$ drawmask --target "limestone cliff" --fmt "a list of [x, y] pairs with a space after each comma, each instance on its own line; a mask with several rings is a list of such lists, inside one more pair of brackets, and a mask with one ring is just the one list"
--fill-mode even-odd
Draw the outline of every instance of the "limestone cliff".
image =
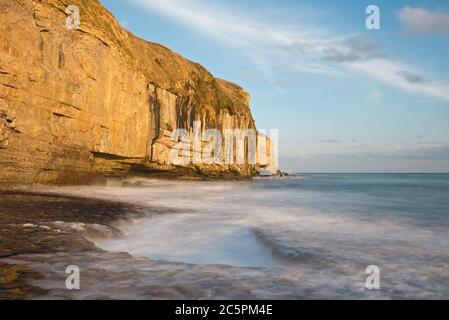
[[[174, 143], [171, 139], [171, 132], [178, 127], [192, 132], [195, 122], [201, 121], [202, 129], [213, 128], [223, 130], [227, 128], [254, 129], [255, 125], [249, 106], [250, 96], [239, 86], [216, 78], [201, 66], [186, 59], [161, 45], [144, 41], [123, 29], [109, 12], [96, 0], [0, 0], [0, 180], [2, 184], [31, 183], [89, 183], [102, 176], [120, 177], [135, 171], [147, 173], [160, 172], [182, 174], [201, 174], [219, 177], [229, 175], [242, 176], [251, 175], [259, 165], [239, 164], [215, 164], [207, 165], [189, 164], [178, 166], [171, 164], [169, 155]], [[66, 29], [66, 9], [69, 4], [79, 6], [81, 20], [80, 29]], [[262, 166], [271, 165], [266, 161]]]

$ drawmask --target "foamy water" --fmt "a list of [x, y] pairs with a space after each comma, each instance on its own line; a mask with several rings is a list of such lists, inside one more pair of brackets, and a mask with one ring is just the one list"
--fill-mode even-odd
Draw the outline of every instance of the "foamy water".
[[[257, 180], [253, 182], [193, 182], [145, 180], [141, 187], [122, 187], [118, 186], [51, 189], [50, 192], [61, 192], [72, 195], [130, 202], [148, 208], [148, 216], [122, 225], [123, 238], [94, 240], [98, 246], [112, 253], [128, 252], [136, 259], [132, 267], [117, 258], [101, 264], [103, 268], [123, 273], [127, 283], [108, 282], [108, 292], [118, 292], [114, 285], [119, 285], [121, 294], [127, 297], [153, 297], [150, 292], [137, 290], [135, 286], [146, 285], [189, 291], [180, 298], [246, 298], [236, 292], [247, 292], [247, 298], [449, 298], [449, 175], [305, 175], [300, 178], [277, 180]], [[372, 291], [365, 288], [366, 268], [370, 265], [377, 265], [381, 271], [381, 289]], [[107, 281], [97, 275], [88, 281]], [[175, 271], [176, 275], [167, 280], [167, 274]], [[152, 208], [164, 209], [154, 214]]]

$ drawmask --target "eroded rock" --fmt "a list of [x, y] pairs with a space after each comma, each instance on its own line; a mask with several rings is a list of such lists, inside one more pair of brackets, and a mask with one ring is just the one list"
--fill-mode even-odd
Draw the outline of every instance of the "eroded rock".
[[81, 12], [81, 24], [79, 30], [66, 28], [66, 4], [58, 0], [22, 1], [0, 0], [0, 113], [0, 181], [4, 184], [54, 183], [58, 184], [89, 183], [105, 176], [121, 177], [136, 169], [145, 173], [164, 172], [191, 174], [246, 176], [252, 174], [254, 168], [247, 163], [234, 165], [186, 165], [181, 169], [168, 161], [173, 143], [170, 139], [170, 132], [176, 128], [192, 129], [195, 121], [201, 121], [205, 128], [256, 129], [249, 107], [250, 95], [237, 85], [216, 78], [201, 66], [184, 58], [161, 45], [141, 40], [121, 27], [113, 16], [96, 0], [86, 1], [74, 0], [69, 3], [78, 6]]

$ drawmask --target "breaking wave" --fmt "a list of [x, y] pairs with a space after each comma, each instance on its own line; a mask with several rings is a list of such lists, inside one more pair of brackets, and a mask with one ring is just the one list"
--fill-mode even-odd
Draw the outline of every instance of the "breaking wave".
[[[79, 196], [131, 202], [148, 209], [147, 216], [120, 225], [123, 237], [93, 240], [100, 247], [114, 254], [129, 253], [136, 261], [132, 268], [117, 257], [115, 272], [121, 272], [127, 276], [128, 285], [120, 286], [121, 290], [130, 290], [137, 297], [149, 297], [132, 289], [138, 283], [149, 283], [171, 290], [183, 283], [184, 298], [359, 298], [449, 298], [449, 253], [448, 224], [449, 204], [445, 197], [449, 188], [449, 177], [434, 176], [346, 175], [304, 175], [300, 178], [281, 179], [259, 179], [252, 182], [202, 182], [168, 181], [133, 179], [127, 184], [135, 187], [121, 187], [116, 183], [106, 187], [62, 188], [63, 193]], [[382, 270], [381, 290], [365, 290], [366, 267], [370, 265], [377, 265]], [[178, 272], [178, 284], [167, 280], [167, 273]], [[250, 291], [246, 297], [237, 294], [238, 289]], [[151, 208], [165, 209], [155, 214]], [[62, 193], [60, 188], [47, 191]], [[102, 281], [92, 277], [92, 282]]]

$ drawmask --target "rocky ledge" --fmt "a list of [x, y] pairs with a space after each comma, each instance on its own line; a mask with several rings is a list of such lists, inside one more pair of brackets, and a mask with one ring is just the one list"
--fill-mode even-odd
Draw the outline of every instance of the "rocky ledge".
[[70, 255], [95, 253], [99, 255], [102, 251], [86, 238], [103, 237], [110, 237], [122, 235], [116, 227], [116, 224], [128, 219], [141, 217], [143, 214], [139, 207], [128, 204], [58, 195], [21, 191], [0, 191], [0, 299], [27, 299], [47, 294], [45, 290], [35, 286], [34, 282], [43, 276], [29, 264], [8, 263], [6, 260], [26, 255], [55, 254], [62, 252]]

